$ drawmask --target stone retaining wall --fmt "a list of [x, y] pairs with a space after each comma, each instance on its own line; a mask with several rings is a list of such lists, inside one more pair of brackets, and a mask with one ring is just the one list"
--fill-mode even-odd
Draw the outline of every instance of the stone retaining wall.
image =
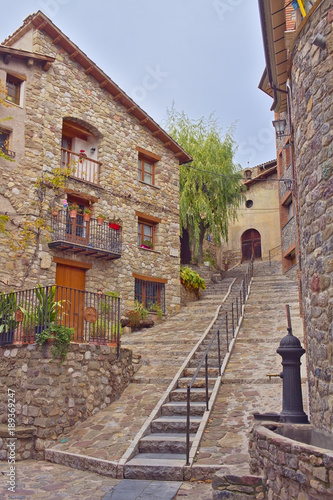
[[[333, 498], [333, 452], [286, 438], [273, 432], [269, 427], [276, 428], [284, 424], [267, 424], [254, 427], [250, 439], [251, 471], [254, 474], [262, 474], [265, 486], [267, 498], [271, 500], [289, 500], [293, 499], [304, 500], [327, 500]], [[303, 432], [311, 427], [309, 426], [292, 424], [293, 429]]]
[[[96, 412], [103, 409], [118, 398], [130, 382], [133, 376], [132, 352], [127, 349], [120, 349], [120, 356], [117, 361], [115, 348], [82, 344], [72, 344], [63, 365], [53, 360], [48, 346], [44, 358], [41, 348], [35, 344], [24, 346], [9, 346], [5, 348], [0, 348], [1, 365], [0, 370], [0, 424], [7, 424], [7, 389], [15, 390], [16, 408], [16, 426], [33, 427], [36, 440], [33, 454], [35, 458], [43, 458], [43, 450], [58, 438], [62, 433], [68, 433], [75, 423], [86, 419]], [[19, 459], [28, 458], [25, 453]]]

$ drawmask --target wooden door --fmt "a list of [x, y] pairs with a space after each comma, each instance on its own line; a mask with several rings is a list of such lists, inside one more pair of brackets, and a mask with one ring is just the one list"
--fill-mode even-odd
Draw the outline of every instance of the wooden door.
[[62, 323], [75, 328], [74, 341], [84, 341], [84, 322], [83, 315], [85, 300], [85, 275], [86, 269], [58, 263], [56, 269], [57, 300], [62, 302]]
[[242, 240], [242, 261], [250, 260], [252, 255], [254, 259], [260, 259], [262, 254], [261, 251], [261, 235], [257, 230], [253, 229], [249, 229], [243, 233], [241, 240]]

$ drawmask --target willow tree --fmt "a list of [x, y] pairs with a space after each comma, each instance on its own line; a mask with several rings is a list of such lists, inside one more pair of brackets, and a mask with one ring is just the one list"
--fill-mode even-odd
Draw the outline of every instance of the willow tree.
[[166, 127], [169, 133], [193, 158], [193, 162], [180, 166], [180, 217], [181, 235], [185, 229], [189, 232], [190, 242], [194, 248], [194, 255], [201, 263], [204, 238], [208, 234], [212, 235], [217, 244], [221, 244], [221, 238], [228, 242], [228, 223], [236, 219], [238, 207], [242, 198], [240, 183], [241, 176], [240, 167], [234, 163], [234, 156], [235, 144], [230, 131], [223, 136], [214, 115], [210, 115], [208, 119], [191, 120], [184, 112], [178, 112], [173, 108], [167, 111], [167, 120]]

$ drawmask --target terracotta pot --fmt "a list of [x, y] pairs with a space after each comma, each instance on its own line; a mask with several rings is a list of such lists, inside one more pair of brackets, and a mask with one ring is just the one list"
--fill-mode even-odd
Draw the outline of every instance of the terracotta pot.
[[90, 222], [91, 215], [92, 214], [84, 213], [83, 216], [84, 221], [88, 222], [89, 220]]
[[58, 210], [52, 210], [52, 215], [53, 217], [57, 217], [59, 212]]
[[104, 224], [104, 221], [105, 219], [101, 217], [97, 217], [97, 224], [102, 225]]
[[72, 218], [76, 219], [77, 215], [77, 210], [70, 210], [70, 218]]

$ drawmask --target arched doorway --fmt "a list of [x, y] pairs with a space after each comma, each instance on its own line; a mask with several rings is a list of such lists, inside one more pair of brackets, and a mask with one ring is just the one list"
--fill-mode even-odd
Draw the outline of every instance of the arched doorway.
[[262, 255], [261, 248], [261, 235], [257, 230], [253, 229], [249, 229], [243, 233], [241, 238], [242, 244], [242, 261], [250, 260], [253, 254], [254, 259], [260, 259]]

